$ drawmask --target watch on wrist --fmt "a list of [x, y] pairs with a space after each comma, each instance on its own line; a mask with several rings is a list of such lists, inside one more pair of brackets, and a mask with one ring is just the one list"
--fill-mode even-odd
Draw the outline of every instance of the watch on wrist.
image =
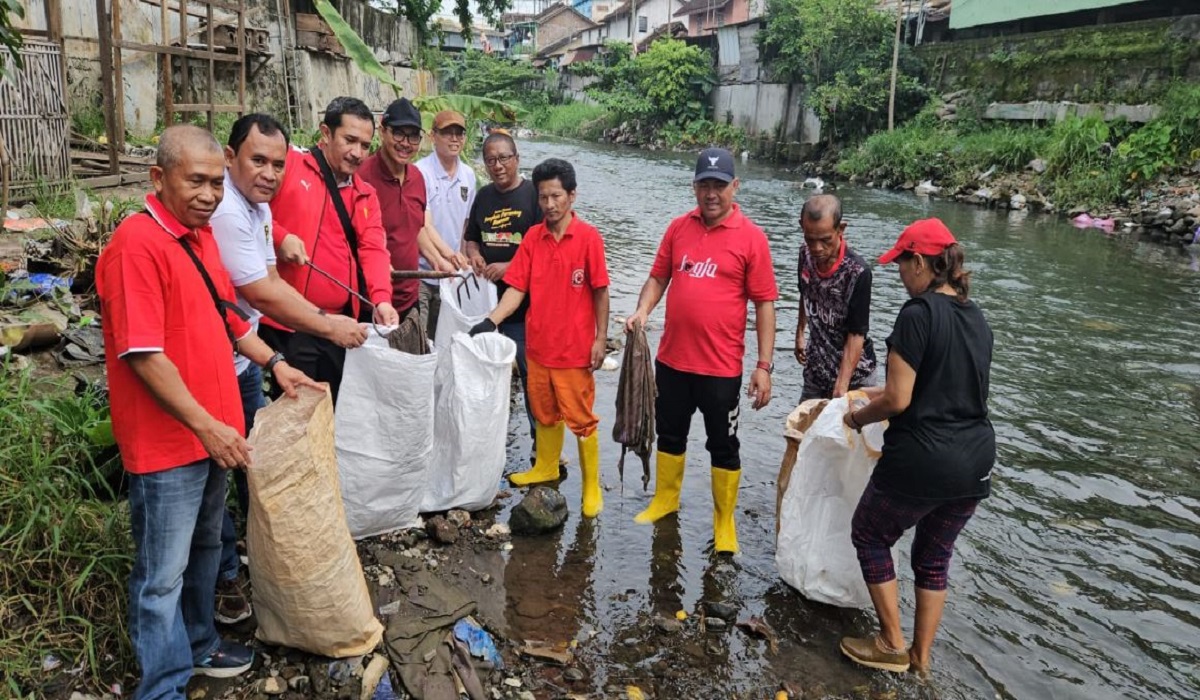
[[269, 374], [279, 362], [287, 360], [281, 352], [276, 352], [267, 362], [264, 366], [264, 371]]
[[756, 369], [760, 369], [765, 371], [768, 375], [772, 375], [774, 367], [772, 363], [759, 360], [756, 364]]

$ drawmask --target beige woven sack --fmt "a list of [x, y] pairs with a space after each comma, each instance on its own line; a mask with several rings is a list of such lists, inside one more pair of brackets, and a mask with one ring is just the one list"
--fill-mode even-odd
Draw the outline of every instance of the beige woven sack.
[[303, 387], [296, 399], [282, 398], [258, 413], [250, 440], [253, 463], [247, 470], [250, 493], [247, 545], [258, 639], [334, 658], [362, 655], [376, 647], [384, 630], [374, 615], [362, 568], [345, 519], [334, 448], [333, 409], [328, 393]]

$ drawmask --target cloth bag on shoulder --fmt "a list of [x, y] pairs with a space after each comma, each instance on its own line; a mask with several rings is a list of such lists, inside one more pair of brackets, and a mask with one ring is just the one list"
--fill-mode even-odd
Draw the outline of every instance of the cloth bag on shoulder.
[[435, 348], [440, 351], [449, 346], [455, 333], [469, 332], [471, 328], [482, 321], [494, 309], [498, 302], [497, 287], [492, 281], [468, 274], [465, 278], [446, 278], [439, 281], [441, 304], [435, 334]]
[[842, 607], [870, 609], [871, 602], [851, 540], [851, 518], [880, 455], [886, 423], [869, 424], [860, 434], [844, 425], [843, 417], [851, 405], [858, 407], [866, 403], [863, 392], [852, 392], [846, 396], [829, 401], [802, 434], [793, 468], [779, 504], [776, 561], [781, 577], [808, 599]]
[[434, 387], [438, 358], [436, 354], [414, 355], [392, 349], [386, 339], [372, 332], [364, 345], [347, 351], [336, 413], [336, 449], [346, 520], [353, 538], [359, 539], [417, 525], [422, 497], [426, 489], [427, 470], [433, 450], [434, 424]]
[[300, 649], [317, 655], [339, 658], [365, 654], [378, 645], [384, 630], [374, 615], [364, 575], [343, 512], [334, 447], [332, 403], [327, 392], [301, 386], [297, 399], [282, 398], [259, 412], [249, 441], [254, 450], [254, 464], [246, 472], [250, 492], [247, 543], [258, 638], [266, 643]]
[[421, 512], [434, 512], [457, 508], [476, 510], [490, 506], [498, 491], [507, 457], [506, 452], [512, 370], [516, 349], [514, 341], [498, 333], [483, 333], [474, 337], [458, 332], [439, 350], [435, 384], [434, 443]]

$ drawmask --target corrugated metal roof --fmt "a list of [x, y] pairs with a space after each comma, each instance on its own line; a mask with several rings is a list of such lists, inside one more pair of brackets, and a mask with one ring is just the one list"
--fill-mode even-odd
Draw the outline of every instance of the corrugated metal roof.
[[1008, 22], [1023, 19], [1143, 2], [1144, 0], [1007, 0], [954, 0], [950, 18], [950, 29], [957, 29]]

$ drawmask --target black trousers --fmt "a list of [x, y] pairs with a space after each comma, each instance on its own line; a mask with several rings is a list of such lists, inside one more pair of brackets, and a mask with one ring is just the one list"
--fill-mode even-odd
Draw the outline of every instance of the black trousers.
[[692, 416], [698, 408], [702, 415], [706, 431], [706, 449], [710, 454], [712, 466], [729, 470], [740, 470], [740, 443], [737, 433], [740, 411], [741, 377], [716, 377], [679, 371], [656, 361], [656, 429], [658, 433], [658, 451], [674, 455], [685, 454]]
[[[301, 371], [314, 380], [329, 383], [332, 398], [336, 406], [345, 359], [345, 350], [326, 339], [300, 332], [287, 332], [261, 325], [259, 334], [267, 344], [277, 351], [284, 354], [289, 365]], [[278, 398], [280, 391], [272, 384], [270, 394], [272, 399]]]

